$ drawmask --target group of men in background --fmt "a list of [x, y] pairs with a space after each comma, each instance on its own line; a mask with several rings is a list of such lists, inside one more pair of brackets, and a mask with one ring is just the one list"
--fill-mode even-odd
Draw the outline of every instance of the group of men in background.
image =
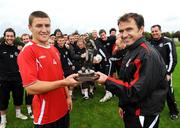
[[[30, 34], [23, 34], [21, 37], [22, 44], [15, 45], [14, 43], [16, 36], [15, 31], [11, 28], [9, 28], [4, 31], [4, 39], [0, 46], [0, 102], [1, 124], [2, 128], [7, 123], [6, 114], [10, 97], [10, 92], [12, 92], [13, 102], [15, 106], [16, 110], [16, 118], [21, 118], [19, 119], [25, 120], [29, 117], [21, 113], [21, 106], [23, 103], [23, 94], [24, 90], [22, 84], [22, 80], [19, 72], [19, 68], [17, 62], [17, 57], [20, 51], [28, 44], [31, 39]], [[77, 32], [71, 35], [63, 34], [60, 29], [56, 29], [53, 34], [51, 34], [48, 40], [49, 44], [54, 45], [60, 53], [60, 57], [65, 78], [74, 73], [78, 72], [84, 64], [86, 53], [85, 40], [89, 35], [86, 34], [80, 35]], [[115, 47], [116, 37], [117, 39], [116, 29], [112, 28], [108, 37], [105, 30], [101, 29], [99, 32], [99, 37], [96, 30], [93, 30], [91, 34], [94, 45], [96, 52], [94, 56], [94, 63], [92, 68], [96, 71], [100, 71], [108, 76], [113, 76], [114, 78], [118, 78], [119, 67], [119, 61], [113, 55], [113, 51]], [[156, 49], [157, 49], [163, 58], [166, 65], [167, 73], [166, 78], [168, 82], [167, 104], [169, 108], [170, 114], [171, 119], [177, 119], [179, 113], [175, 99], [172, 84], [172, 74], [174, 70], [177, 63], [177, 55], [175, 45], [171, 40], [161, 35], [161, 25], [153, 25], [151, 28], [152, 39], [149, 43]], [[87, 82], [85, 83], [81, 83], [81, 91], [84, 99], [88, 99], [94, 95], [95, 82]], [[25, 92], [25, 99], [27, 107], [28, 114], [30, 118], [33, 118], [33, 112], [31, 107], [33, 96]], [[105, 89], [105, 93], [104, 97], [99, 102], [105, 102], [113, 97], [113, 93]], [[74, 87], [70, 85], [69, 89], [69, 93], [72, 98], [76, 98], [73, 93]], [[107, 82], [103, 83], [107, 85]]]

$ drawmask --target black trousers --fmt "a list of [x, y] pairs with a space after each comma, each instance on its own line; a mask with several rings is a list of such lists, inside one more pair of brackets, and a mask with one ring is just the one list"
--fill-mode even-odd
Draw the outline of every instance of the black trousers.
[[28, 105], [32, 105], [32, 102], [34, 95], [27, 94], [26, 90], [25, 92], [25, 104]]
[[124, 114], [124, 122], [125, 128], [149, 128], [151, 125], [151, 128], [158, 128], [159, 122], [159, 115], [147, 116], [139, 116]]
[[12, 92], [13, 102], [15, 106], [19, 106], [22, 105], [23, 101], [23, 90], [24, 90], [22, 86], [22, 83], [21, 82], [11, 81], [1, 81], [0, 84], [0, 110], [6, 110], [8, 107], [10, 96], [10, 92]]
[[52, 123], [41, 125], [35, 125], [34, 128], [69, 128], [70, 123], [69, 120], [70, 122], [69, 111], [65, 116]]
[[179, 111], [177, 107], [176, 101], [175, 98], [173, 89], [172, 84], [172, 78], [169, 82], [168, 80], [168, 87], [167, 100], [167, 104], [169, 108], [170, 114], [173, 115], [171, 114], [178, 115]]

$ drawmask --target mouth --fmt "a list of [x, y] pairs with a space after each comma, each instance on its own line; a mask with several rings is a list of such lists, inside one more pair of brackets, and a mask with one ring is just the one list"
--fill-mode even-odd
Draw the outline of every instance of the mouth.
[[47, 34], [41, 34], [40, 36], [44, 38], [46, 38], [50, 36]]
[[7, 43], [13, 43], [13, 40], [7, 40]]
[[124, 39], [123, 41], [124, 43], [128, 43], [129, 41], [129, 39]]

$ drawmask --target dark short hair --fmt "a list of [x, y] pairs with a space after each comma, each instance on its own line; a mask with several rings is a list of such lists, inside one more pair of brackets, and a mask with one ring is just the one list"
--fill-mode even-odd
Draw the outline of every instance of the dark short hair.
[[51, 34], [50, 37], [52, 36], [56, 36], [53, 34]]
[[158, 24], [155, 25], [151, 26], [151, 29], [155, 27], [158, 27], [161, 32], [161, 26]]
[[115, 28], [111, 28], [109, 31], [110, 34], [113, 30], [114, 31], [116, 32], [116, 29]]
[[55, 33], [60, 32], [62, 36], [62, 32], [58, 27], [54, 32], [55, 37], [56, 35], [57, 34]]
[[32, 25], [32, 23], [35, 17], [36, 18], [49, 18], [50, 21], [50, 17], [48, 16], [49, 15], [42, 11], [35, 11], [31, 13], [29, 17], [29, 25]]
[[7, 28], [4, 32], [3, 36], [4, 35], [5, 38], [6, 32], [13, 32], [14, 36], [16, 36], [16, 34], [14, 30], [15, 29], [9, 28]]
[[118, 24], [119, 26], [120, 22], [126, 22], [130, 20], [128, 19], [132, 19], [130, 18], [134, 19], [134, 20], [136, 24], [139, 29], [143, 26], [144, 26], [144, 19], [142, 15], [135, 13], [127, 13], [125, 14], [118, 19]]
[[103, 33], [107, 33], [106, 32], [104, 29], [100, 29], [99, 31], [99, 35]]

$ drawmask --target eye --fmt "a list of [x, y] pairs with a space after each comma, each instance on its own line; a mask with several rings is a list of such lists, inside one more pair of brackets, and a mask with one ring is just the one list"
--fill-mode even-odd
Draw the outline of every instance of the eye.
[[119, 34], [120, 32], [122, 35], [123, 31], [124, 30], [119, 30]]
[[44, 26], [41, 24], [37, 24], [36, 27], [40, 28], [40, 27]]
[[50, 24], [46, 24], [45, 27], [50, 27]]

